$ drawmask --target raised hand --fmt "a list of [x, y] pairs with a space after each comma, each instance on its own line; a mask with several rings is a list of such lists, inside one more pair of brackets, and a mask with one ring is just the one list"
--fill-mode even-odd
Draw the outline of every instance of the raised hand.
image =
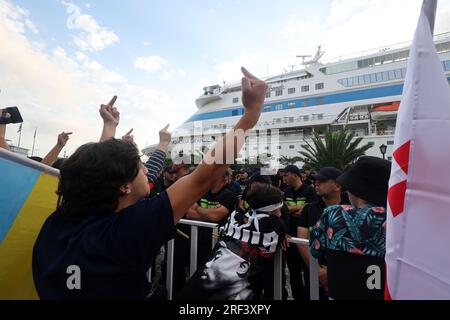
[[67, 132], [69, 133], [62, 132], [62, 133], [58, 135], [57, 144], [60, 148], [64, 147], [69, 139], [69, 136], [73, 133], [71, 132]]
[[171, 133], [166, 130], [169, 128], [169, 124], [167, 124], [164, 128], [159, 131], [160, 142], [160, 145], [166, 145], [168, 146], [171, 141]]
[[129, 142], [134, 143], [134, 135], [130, 134], [132, 133], [134, 129], [131, 129], [130, 131], [125, 134], [122, 138], [122, 140]]
[[244, 75], [242, 79], [242, 101], [245, 107], [246, 111], [255, 112], [259, 113], [264, 102], [267, 89], [267, 84], [263, 81], [254, 76], [243, 67], [242, 66], [241, 70]]
[[114, 105], [117, 99], [117, 96], [114, 96], [111, 101], [107, 104], [106, 105], [102, 104], [100, 108], [100, 114], [105, 124], [112, 125], [117, 127], [120, 121], [120, 114], [117, 109], [118, 108], [114, 108]]

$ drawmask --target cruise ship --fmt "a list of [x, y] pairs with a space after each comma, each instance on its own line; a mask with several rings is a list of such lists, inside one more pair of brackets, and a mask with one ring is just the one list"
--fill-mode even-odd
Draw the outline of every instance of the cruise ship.
[[[304, 61], [310, 56], [297, 56], [303, 59], [301, 67], [266, 79], [268, 90], [260, 119], [238, 157], [238, 162], [242, 163], [259, 155], [266, 154], [271, 166], [279, 164], [280, 156], [291, 157], [298, 156], [304, 144], [316, 133], [322, 135], [329, 127], [332, 131], [344, 129], [354, 132], [356, 137], [363, 137], [362, 145], [369, 142], [374, 145], [365, 154], [391, 159], [397, 115], [402, 93], [411, 42], [392, 45], [324, 62], [320, 61], [324, 53], [319, 47], [314, 57]], [[211, 85], [203, 88], [203, 92], [195, 102], [198, 110], [178, 128], [174, 131], [170, 148], [172, 158], [177, 157], [197, 156], [205, 153], [208, 147], [235, 125], [244, 110], [241, 99], [241, 83]], [[437, 51], [450, 84], [450, 32], [434, 36]], [[386, 146], [386, 154], [382, 155], [380, 149], [382, 145]], [[153, 150], [154, 145], [142, 151], [147, 154]]]

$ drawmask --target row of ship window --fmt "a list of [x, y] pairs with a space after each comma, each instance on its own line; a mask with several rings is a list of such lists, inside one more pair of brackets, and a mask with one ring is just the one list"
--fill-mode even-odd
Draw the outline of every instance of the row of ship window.
[[[409, 50], [401, 51], [364, 59], [356, 61], [352, 61], [318, 69], [321, 71], [321, 72], [328, 75], [351, 71], [374, 66], [382, 65], [405, 60], [408, 59], [410, 52]], [[443, 42], [445, 43], [436, 44], [436, 53], [444, 53], [450, 51], [450, 42]]]
[[[316, 83], [315, 86], [315, 90], [320, 90], [324, 89], [324, 83]], [[310, 91], [310, 87], [309, 85], [305, 85], [301, 87], [301, 92], [308, 92]], [[275, 96], [282, 96], [283, 94], [283, 90], [281, 89], [279, 90], [275, 90]], [[296, 88], [288, 88], [288, 94], [295, 94], [296, 92]], [[234, 97], [232, 101], [233, 103], [237, 103], [239, 102], [239, 98], [238, 97]], [[266, 98], [270, 98], [272, 92], [268, 91], [266, 95]]]
[[[393, 80], [404, 79], [406, 75], [406, 68], [402, 68], [398, 69], [386, 71], [368, 74], [340, 79], [337, 81], [344, 86], [349, 87], [368, 84]], [[443, 67], [445, 71], [450, 71], [450, 59], [442, 62]]]

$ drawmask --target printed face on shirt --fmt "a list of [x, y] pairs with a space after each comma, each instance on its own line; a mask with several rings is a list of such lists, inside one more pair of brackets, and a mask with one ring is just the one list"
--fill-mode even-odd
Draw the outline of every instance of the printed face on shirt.
[[227, 248], [223, 247], [216, 251], [216, 253], [212, 260], [208, 261], [206, 264], [201, 278], [203, 282], [203, 288], [211, 290], [221, 288], [243, 280], [249, 269], [250, 263], [240, 257]]

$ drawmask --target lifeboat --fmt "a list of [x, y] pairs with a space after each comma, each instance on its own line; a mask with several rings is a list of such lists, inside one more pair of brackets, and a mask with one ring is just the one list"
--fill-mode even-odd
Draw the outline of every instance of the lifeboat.
[[371, 112], [371, 116], [372, 120], [378, 121], [381, 120], [389, 120], [396, 119], [398, 111], [400, 104], [400, 102], [394, 102], [390, 104], [374, 107]]

